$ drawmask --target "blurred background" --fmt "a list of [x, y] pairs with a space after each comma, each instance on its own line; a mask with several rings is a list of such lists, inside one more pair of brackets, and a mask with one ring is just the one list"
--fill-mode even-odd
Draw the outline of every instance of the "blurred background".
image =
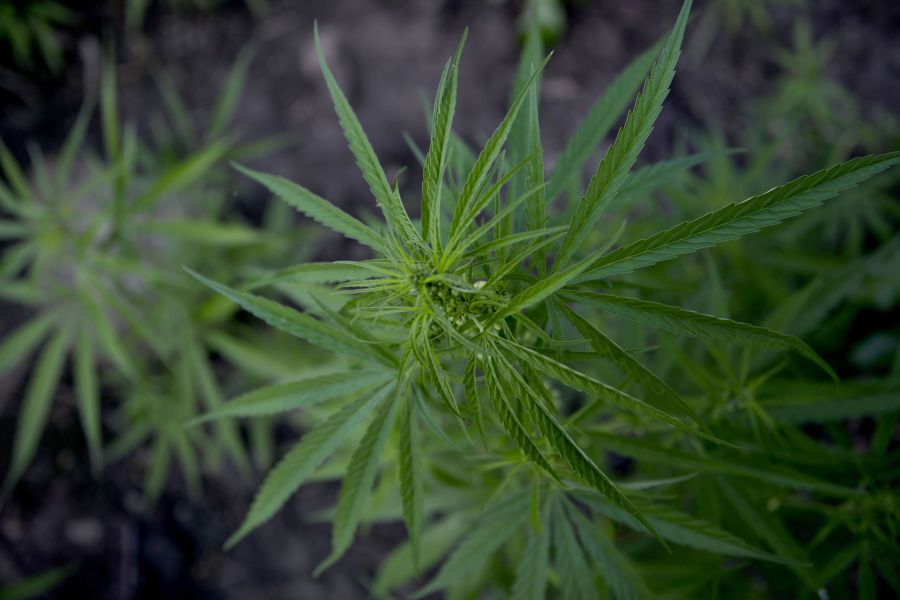
[[[292, 179], [364, 219], [374, 207], [344, 142], [315, 58], [312, 22], [318, 20], [323, 47], [390, 178], [397, 175], [409, 207], [417, 204], [417, 147], [427, 143], [426, 109], [443, 67], [466, 27], [470, 28], [460, 74], [457, 132], [468, 141], [480, 144], [504, 115], [526, 18], [537, 20], [554, 55], [544, 74], [541, 114], [547, 162], [551, 164], [580, 119], [617, 73], [670, 29], [681, 3], [674, 0], [328, 0], [0, 0], [0, 250], [0, 473], [5, 482], [0, 502], [0, 597], [119, 598], [363, 598], [382, 558], [404, 535], [401, 524], [375, 525], [340, 563], [315, 580], [310, 573], [329, 547], [329, 526], [316, 516], [333, 504], [337, 487], [331, 482], [304, 488], [271, 523], [228, 554], [220, 548], [247, 508], [261, 473], [305, 424], [291, 421], [184, 429], [184, 421], [254, 385], [323, 367], [301, 344], [274, 337], [208, 294], [181, 272], [187, 264], [228, 282], [248, 277], [261, 267], [352, 256], [361, 249], [317, 230], [230, 170], [232, 159]], [[635, 208], [656, 229], [653, 212], [702, 213], [852, 155], [897, 149], [900, 144], [900, 3], [888, 0], [697, 0], [673, 89], [641, 162], [693, 152], [710, 153], [704, 165], [673, 180], [651, 209]], [[754, 268], [735, 259], [724, 276], [738, 303], [731, 311], [752, 321], [789, 280], [797, 288], [825, 272], [859, 273], [863, 259], [882, 280], [881, 288], [859, 285], [836, 300], [843, 308], [827, 330], [803, 332], [832, 364], [857, 375], [885, 373], [900, 341], [896, 278], [883, 256], [897, 256], [898, 183], [896, 175], [880, 179], [773, 236], [772, 244], [809, 242], [819, 251], [784, 258], [778, 284], [737, 272]]]

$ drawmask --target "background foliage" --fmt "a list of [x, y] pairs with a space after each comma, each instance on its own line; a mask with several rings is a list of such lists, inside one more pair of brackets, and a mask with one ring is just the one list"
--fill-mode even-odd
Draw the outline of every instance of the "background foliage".
[[[276, 456], [287, 456], [262, 488], [238, 537], [271, 516], [301, 482], [342, 481], [336, 501], [288, 500], [310, 520], [333, 521], [333, 552], [307, 538], [311, 564], [333, 565], [361, 530], [361, 548], [382, 539], [397, 546], [375, 570], [359, 571], [353, 553], [320, 576], [321, 591], [348, 569], [367, 594], [447, 590], [449, 595], [577, 596], [722, 595], [869, 597], [897, 591], [895, 463], [900, 359], [896, 326], [898, 248], [895, 168], [775, 228], [670, 261], [660, 260], [746, 233], [742, 226], [710, 238], [685, 229], [653, 235], [712, 211], [735, 218], [730, 203], [759, 194], [801, 210], [835, 192], [792, 195], [767, 189], [855, 156], [897, 149], [896, 114], [869, 108], [828, 72], [838, 48], [815, 33], [800, 4], [744, 14], [737, 3], [714, 3], [688, 29], [685, 62], [729, 43], [735, 16], [752, 21], [764, 37], [787, 34], [767, 46], [777, 74], [769, 95], [748, 102], [739, 121], [688, 117], [662, 141], [648, 127], [664, 98], [680, 41], [642, 53], [608, 86], [581, 126], [567, 115], [561, 126], [576, 133], [564, 149], [545, 128], [543, 165], [536, 123], [551, 114], [554, 59], [541, 75], [544, 101], [525, 82], [551, 42], [567, 43], [560, 14], [577, 30], [580, 6], [534, 2], [516, 14], [521, 46], [518, 74], [509, 78], [518, 112], [502, 124], [476, 162], [487, 135], [449, 134], [457, 63], [449, 64], [430, 115], [433, 138], [410, 137], [409, 172], [398, 180], [408, 208], [422, 196], [422, 225], [408, 218], [337, 86], [347, 66], [339, 60], [329, 85], [351, 147], [391, 227], [382, 230], [362, 195], [352, 217], [304, 189], [254, 171], [244, 171], [315, 219], [375, 248], [390, 261], [326, 264], [309, 260], [367, 257], [272, 203], [258, 209], [233, 196], [243, 186], [226, 162], [276, 154], [283, 140], [238, 134], [243, 96], [257, 64], [249, 50], [239, 56], [211, 106], [199, 116], [165, 71], [154, 76], [159, 118], [132, 120], [111, 63], [105, 63], [57, 152], [3, 150], [3, 297], [28, 319], [4, 335], [0, 357], [7, 381], [26, 380], [7, 407], [10, 459], [4, 463], [4, 537], [38, 490], [44, 429], [72, 406], [84, 437], [65, 444], [93, 467], [88, 489], [101, 489], [127, 464], [144, 499], [134, 508], [151, 527], [171, 497], [192, 496], [194, 505], [220, 511], [222, 484], [252, 487]], [[73, 560], [91, 556], [78, 553], [8, 571], [24, 580], [0, 591], [10, 595], [51, 582], [75, 593], [91, 580]], [[493, 181], [514, 166], [500, 197], [522, 202], [482, 240], [472, 238], [451, 256], [447, 234], [493, 203]], [[226, 299], [209, 293], [179, 269], [183, 264], [231, 288], [211, 284], [273, 325], [337, 351], [327, 355], [245, 317]], [[622, 132], [612, 135], [661, 48], [664, 56]], [[661, 163], [642, 158], [629, 178], [621, 179], [646, 137], [668, 156]], [[565, 286], [582, 272], [614, 276], [588, 295]], [[490, 347], [471, 335], [479, 322], [504, 327]], [[607, 169], [582, 199], [581, 164], [591, 171]], [[221, 527], [234, 528], [247, 501], [236, 498]], [[244, 546], [273, 528], [269, 524], [233, 550], [238, 561], [250, 565]], [[820, 354], [842, 379], [836, 384], [814, 364]], [[697, 316], [700, 312], [768, 328], [754, 329]], [[214, 549], [225, 540], [223, 528], [199, 544]], [[786, 216], [768, 209], [752, 230]], [[272, 294], [302, 314], [257, 300]], [[463, 81], [457, 121], [468, 122]], [[592, 394], [638, 414], [606, 409]], [[385, 524], [405, 521], [411, 540]], [[129, 37], [169, 9], [161, 5]], [[437, 266], [446, 275], [431, 280], [423, 265]], [[813, 362], [766, 348], [795, 349]], [[416, 181], [416, 155], [424, 164], [424, 182]], [[866, 162], [831, 173], [837, 181]], [[406, 281], [428, 291], [410, 298]], [[441, 217], [439, 198], [455, 209]], [[435, 264], [426, 247], [444, 252]], [[376, 368], [359, 372], [359, 358]]]

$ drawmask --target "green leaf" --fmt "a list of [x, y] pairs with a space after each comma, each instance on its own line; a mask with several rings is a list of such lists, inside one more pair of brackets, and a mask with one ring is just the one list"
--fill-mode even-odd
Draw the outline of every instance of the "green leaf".
[[438, 248], [441, 242], [440, 224], [441, 220], [440, 205], [443, 181], [447, 165], [447, 154], [452, 131], [452, 124], [456, 103], [459, 62], [467, 33], [464, 32], [454, 57], [447, 65], [441, 79], [436, 96], [432, 120], [432, 137], [423, 167], [421, 217], [423, 236], [434, 248]]
[[7, 495], [18, 482], [33, 459], [46, 424], [52, 401], [61, 377], [67, 351], [69, 350], [74, 332], [74, 325], [69, 323], [50, 340], [40, 354], [28, 385], [20, 411], [13, 444], [12, 456], [0, 495]]
[[214, 166], [221, 161], [232, 146], [225, 140], [218, 140], [197, 151], [185, 159], [179, 161], [168, 168], [162, 175], [155, 179], [152, 185], [136, 199], [129, 208], [132, 212], [147, 211], [166, 195], [188, 187], [200, 181], [210, 173]]
[[661, 400], [665, 410], [676, 409], [691, 417], [694, 421], [699, 423], [699, 418], [696, 414], [677, 394], [672, 388], [598, 329], [563, 303], [556, 304], [566, 317], [582, 336], [586, 338], [597, 353], [601, 356], [610, 360], [624, 373], [641, 385], [647, 395]]
[[234, 165], [240, 172], [262, 184], [278, 197], [309, 217], [329, 228], [349, 238], [357, 241], [383, 254], [388, 254], [388, 244], [380, 234], [331, 203], [308, 190], [284, 178], [255, 171], [239, 165]]
[[303, 284], [315, 284], [338, 283], [368, 279], [378, 274], [364, 264], [357, 264], [349, 262], [340, 261], [338, 262], [330, 262], [306, 263], [286, 268], [255, 279], [245, 288], [249, 290], [284, 282]]
[[226, 549], [232, 547], [258, 526], [270, 519], [299, 487], [344, 441], [375, 407], [387, 397], [392, 388], [387, 386], [379, 391], [367, 394], [348, 404], [304, 435], [302, 439], [270, 472], [255, 498], [242, 524], [225, 544]]
[[569, 514], [574, 516], [579, 537], [591, 561], [598, 567], [603, 579], [613, 593], [614, 597], [620, 600], [643, 600], [655, 597], [630, 557], [618, 549], [614, 541], [609, 539], [605, 532], [601, 531], [598, 526], [585, 517], [580, 510], [574, 509], [569, 505]]
[[424, 481], [423, 452], [418, 419], [418, 404], [407, 391], [402, 398], [403, 405], [399, 423], [399, 435], [397, 443], [398, 461], [398, 469], [403, 515], [410, 543], [413, 565], [420, 565], [422, 530], [424, 523], [424, 502], [425, 498]]
[[74, 356], [74, 375], [78, 401], [79, 414], [87, 443], [93, 472], [97, 474], [102, 464], [102, 444], [100, 398], [97, 380], [97, 367], [90, 332], [86, 326], [80, 329]]
[[187, 268], [188, 273], [209, 287], [230, 299], [252, 314], [265, 321], [274, 327], [295, 336], [340, 354], [348, 354], [366, 361], [372, 361], [390, 365], [392, 361], [386, 354], [377, 347], [367, 344], [342, 330], [315, 318], [265, 298], [233, 289], [205, 277]]
[[583, 166], [606, 136], [615, 122], [634, 96], [659, 53], [661, 44], [657, 44], [637, 57], [614, 79], [575, 128], [565, 147], [557, 159], [551, 175], [547, 191], [548, 200], [553, 200], [575, 181], [580, 181]]
[[804, 551], [774, 515], [767, 510], [761, 509], [757, 500], [749, 501], [747, 490], [735, 486], [722, 477], [716, 477], [716, 482], [723, 492], [725, 496], [734, 508], [736, 516], [741, 519], [749, 530], [756, 533], [760, 537], [776, 552], [786, 560], [795, 563], [789, 566], [807, 586], [811, 590], [817, 590], [817, 575], [811, 567], [809, 559]]
[[[718, 555], [749, 558], [783, 564], [788, 562], [777, 556], [755, 547], [742, 539], [707, 522], [690, 516], [665, 506], [640, 502], [637, 506], [663, 538], [676, 544], [710, 552]], [[634, 529], [640, 528], [633, 517], [618, 507], [599, 501], [589, 501], [592, 508], [607, 517]]]
[[516, 573], [511, 595], [512, 600], [544, 600], [547, 586], [549, 566], [550, 528], [545, 526], [536, 532], [531, 532], [522, 555], [516, 568]]
[[489, 329], [492, 325], [509, 316], [523, 311], [551, 296], [566, 286], [589, 266], [592, 259], [590, 256], [560, 271], [555, 272], [537, 281], [514, 296], [499, 309], [486, 324], [485, 329]]
[[72, 564], [64, 567], [48, 570], [25, 578], [18, 581], [0, 586], [0, 600], [30, 600], [43, 597], [70, 577], [77, 571], [77, 565]]
[[605, 496], [609, 501], [625, 510], [645, 526], [648, 531], [658, 536], [652, 527], [623, 492], [616, 485], [597, 465], [581, 446], [577, 444], [563, 425], [559, 422], [554, 414], [541, 402], [534, 402], [535, 408], [533, 416], [538, 428], [556, 450], [563, 457], [580, 479]]
[[620, 436], [591, 430], [590, 437], [603, 449], [653, 463], [666, 465], [691, 471], [709, 472], [737, 476], [770, 483], [782, 487], [819, 492], [837, 497], [852, 497], [858, 495], [856, 490], [795, 471], [785, 466], [751, 460], [754, 457], [743, 454], [730, 458], [719, 456], [703, 456], [660, 445], [649, 440]]
[[470, 531], [449, 557], [432, 580], [413, 597], [420, 598], [457, 583], [471, 580], [490, 558], [516, 531], [528, 516], [528, 494], [518, 494], [513, 497], [497, 504], [490, 505], [483, 511]]
[[354, 394], [387, 383], [396, 377], [396, 374], [382, 371], [357, 371], [351, 373], [344, 372], [329, 374], [291, 382], [264, 387], [239, 396], [232, 401], [215, 408], [210, 412], [189, 422], [192, 425], [226, 417], [251, 417], [271, 415]]
[[636, 415], [648, 417], [693, 434], [701, 435], [697, 427], [686, 423], [624, 392], [590, 377], [540, 353], [520, 345], [504, 341], [504, 345], [524, 363], [565, 385], [583, 392], [596, 399], [605, 402]]
[[709, 342], [732, 344], [758, 348], [796, 352], [813, 362], [834, 378], [837, 378], [833, 370], [815, 351], [799, 338], [761, 327], [649, 301], [612, 295], [589, 292], [567, 292], [568, 297], [581, 304], [594, 307], [627, 319], [676, 334], [699, 338]]
[[776, 225], [809, 209], [815, 207], [900, 162], [900, 151], [886, 154], [860, 157], [800, 178], [739, 203], [731, 205], [618, 249], [599, 259], [578, 281], [592, 281], [626, 273], [756, 232], [764, 228]]
[[418, 571], [427, 569], [436, 564], [464, 532], [464, 528], [457, 515], [452, 515], [445, 518], [440, 522], [425, 528], [421, 538], [421, 552], [418, 556], [418, 565], [409, 542], [402, 544], [390, 553], [380, 566], [372, 590], [376, 597], [386, 597], [389, 590], [402, 584], [415, 577]]
[[774, 389], [759, 399], [760, 404], [769, 415], [783, 422], [797, 424], [808, 422], [821, 422], [842, 420], [870, 415], [878, 415], [900, 410], [900, 380], [895, 378], [869, 381], [843, 381], [839, 384], [806, 382], [794, 385], [784, 385]]
[[57, 313], [49, 312], [37, 316], [26, 322], [13, 331], [7, 334], [0, 347], [0, 376], [4, 375], [23, 361], [41, 342], [46, 336], [58, 318]]
[[[96, 340], [105, 354], [114, 364], [123, 375], [133, 381], [137, 377], [138, 369], [127, 347], [123, 342], [123, 337], [110, 318], [110, 313], [94, 296], [92, 291], [86, 287], [80, 291], [80, 296], [87, 312], [90, 316], [92, 324], [92, 329], [96, 336]], [[91, 281], [91, 285], [101, 285], [97, 282]]]
[[720, 156], [731, 153], [723, 150], [713, 150], [659, 162], [637, 170], [630, 174], [621, 187], [611, 207], [619, 209], [626, 208], [639, 199], [648, 199], [648, 196], [661, 187], [698, 165]]
[[378, 160], [376, 155], [348, 101], [338, 85], [326, 62], [321, 46], [316, 23], [314, 30], [317, 57], [347, 142], [377, 203], [381, 209], [391, 231], [396, 232], [408, 246], [413, 247], [421, 242], [421, 237], [414, 227], [398, 195], [394, 193]]
[[532, 461], [554, 479], [558, 479], [556, 474], [539, 449], [532, 440], [527, 429], [510, 404], [510, 398], [514, 398], [515, 394], [509, 388], [509, 383], [502, 378], [494, 364], [494, 361], [489, 359], [484, 362], [486, 373], [486, 383], [493, 406], [502, 426], [527, 458]]
[[369, 426], [362, 440], [353, 453], [343, 480], [333, 521], [332, 544], [331, 554], [315, 569], [314, 577], [318, 575], [341, 558], [353, 541], [358, 526], [367, 505], [388, 437], [392, 428], [401, 400], [394, 397], [381, 405], [381, 411]]
[[623, 184], [652, 130], [653, 125], [661, 110], [675, 72], [692, 0], [685, 0], [673, 30], [667, 39], [644, 85], [615, 140], [600, 163], [573, 215], [570, 228], [562, 243], [554, 267], [555, 271], [567, 264], [580, 247], [588, 233], [596, 223], [605, 209], [610, 205]]
[[239, 54], [217, 99], [211, 116], [208, 137], [213, 138], [225, 133], [229, 127], [238, 105], [244, 88], [250, 64], [254, 56], [254, 49], [248, 45]]
[[597, 597], [597, 587], [593, 579], [592, 570], [588, 565], [584, 552], [576, 537], [572, 527], [565, 515], [561, 505], [557, 504], [554, 511], [556, 514], [553, 520], [554, 544], [556, 568], [559, 575], [560, 599], [565, 600], [590, 600]]
[[489, 138], [468, 175], [461, 194], [457, 202], [452, 219], [450, 229], [450, 236], [453, 237], [477, 215], [477, 207], [476, 203], [479, 193], [487, 182], [492, 169], [495, 163], [500, 156], [515, 119], [531, 88], [549, 58], [549, 55], [533, 72], [517, 97], [512, 103], [506, 115]]
[[265, 239], [256, 230], [239, 225], [213, 222], [194, 219], [168, 219], [166, 220], [150, 220], [142, 222], [141, 226], [145, 231], [157, 233], [184, 241], [192, 244], [229, 247], [263, 243]]

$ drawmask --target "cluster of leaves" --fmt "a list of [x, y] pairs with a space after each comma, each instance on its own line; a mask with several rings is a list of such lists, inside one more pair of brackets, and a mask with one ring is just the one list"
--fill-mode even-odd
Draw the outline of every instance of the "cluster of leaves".
[[51, 72], [57, 72], [61, 69], [63, 61], [63, 53], [59, 38], [58, 28], [69, 26], [75, 22], [77, 16], [62, 3], [52, 0], [1, 0], [0, 5], [0, 45], [8, 47], [14, 61], [18, 66], [31, 69], [37, 66], [38, 60], [42, 61]]
[[[151, 500], [160, 493], [171, 464], [178, 463], [191, 491], [198, 491], [202, 469], [198, 449], [203, 447], [209, 466], [226, 457], [247, 474], [251, 465], [234, 423], [219, 423], [210, 433], [183, 428], [184, 421], [223, 402], [213, 357], [220, 355], [256, 381], [284, 375], [287, 367], [262, 358], [272, 343], [236, 321], [232, 304], [198, 290], [189, 277], [172, 273], [172, 264], [201, 264], [225, 277], [238, 276], [249, 268], [244, 258], [258, 264], [289, 249], [288, 240], [273, 231], [265, 236], [238, 220], [224, 221], [230, 180], [223, 161], [263, 150], [265, 145], [242, 143], [230, 126], [249, 63], [249, 54], [238, 59], [205, 129], [197, 130], [170, 81], [159, 79], [171, 128], [149, 118], [155, 144], [142, 142], [134, 125], [123, 125], [118, 113], [115, 72], [111, 64], [104, 69], [98, 103], [104, 153], [93, 156], [86, 141], [97, 100], [87, 100], [59, 154], [48, 158], [35, 146], [30, 147], [30, 177], [1, 143], [0, 166], [8, 185], [0, 184], [0, 236], [6, 243], [0, 270], [0, 298], [21, 305], [27, 318], [0, 343], [0, 376], [7, 376], [38, 350], [19, 413], [11, 460], [3, 480], [3, 494], [11, 492], [34, 458], [60, 383], [72, 376], [80, 418], [94, 471], [145, 444], [151, 447], [145, 490]], [[263, 427], [258, 436], [270, 438]]]
[[[419, 594], [447, 590], [453, 598], [496, 586], [519, 598], [541, 598], [550, 586], [566, 597], [594, 598], [601, 588], [621, 597], [649, 597], [655, 590], [688, 597], [705, 588], [742, 595], [762, 572], [767, 590], [799, 590], [801, 595], [821, 589], [853, 559], [864, 556], [860, 588], [874, 591], [873, 566], [892, 585], [898, 505], [890, 490], [889, 440], [896, 425], [897, 396], [890, 382], [827, 383], [835, 374], [810, 346], [789, 332], [733, 320], [711, 248], [794, 218], [900, 163], [900, 152], [855, 158], [628, 242], [625, 212], [675, 176], [721, 153], [705, 152], [632, 170], [670, 89], [691, 7], [687, 0], [669, 37], [633, 62], [597, 100], [546, 177], [538, 117], [538, 93], [543, 51], [539, 35], [528, 35], [508, 113], [477, 154], [452, 132], [461, 45], [442, 73], [433, 108], [429, 149], [422, 154], [421, 217], [413, 222], [319, 50], [320, 63], [346, 138], [385, 221], [365, 224], [299, 184], [247, 169], [240, 170], [302, 213], [372, 250], [373, 260], [299, 264], [232, 288], [197, 272], [198, 279], [275, 328], [351, 359], [350, 371], [258, 388], [209, 413], [201, 421], [267, 415], [298, 408], [321, 417], [268, 475], [230, 546], [272, 517], [301, 485], [317, 476], [343, 479], [333, 521], [333, 549], [319, 571], [341, 558], [362, 525], [401, 518], [410, 539], [386, 560], [372, 590], [381, 595], [444, 562]], [[893, 411], [894, 417], [876, 433], [871, 460], [822, 442], [802, 429], [801, 423]], [[773, 325], [807, 335], [826, 318], [813, 291], [803, 290], [773, 320]], [[635, 102], [584, 190], [581, 171], [636, 93]], [[603, 467], [608, 451], [636, 460], [635, 479], [617, 484]], [[269, 285], [283, 292], [286, 285], [309, 290], [305, 298], [292, 294], [302, 311], [254, 292]], [[801, 544], [791, 530], [795, 519], [819, 528], [819, 534]], [[676, 564], [665, 551], [669, 544], [680, 546]], [[694, 253], [700, 262], [673, 259]], [[692, 308], [659, 303], [664, 298]]]

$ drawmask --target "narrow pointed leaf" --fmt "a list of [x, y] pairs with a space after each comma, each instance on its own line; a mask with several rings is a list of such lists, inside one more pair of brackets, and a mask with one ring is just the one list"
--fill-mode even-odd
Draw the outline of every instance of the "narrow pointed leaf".
[[41, 352], [31, 376], [20, 411], [13, 442], [12, 456], [3, 484], [2, 493], [7, 493], [14, 487], [34, 458], [41, 437], [46, 425], [54, 395], [58, 386], [67, 353], [73, 337], [73, 325], [66, 326], [51, 339]]
[[367, 394], [348, 404], [304, 435], [302, 439], [278, 464], [269, 474], [257, 494], [241, 526], [229, 539], [224, 546], [229, 549], [257, 527], [271, 518], [300, 486], [344, 441], [350, 434], [387, 395], [391, 388], [388, 386], [375, 393]]
[[368, 361], [390, 364], [390, 360], [384, 355], [378, 352], [379, 348], [367, 344], [342, 330], [311, 316], [262, 297], [232, 289], [190, 270], [186, 269], [190, 274], [209, 287], [235, 302], [247, 311], [280, 330], [340, 354], [347, 354]]
[[408, 245], [415, 245], [417, 241], [421, 242], [421, 237], [414, 227], [399, 197], [391, 187], [374, 151], [347, 99], [339, 86], [325, 60], [316, 26], [314, 31], [317, 56], [337, 114], [349, 146], [376, 201], [383, 213], [390, 229], [400, 235], [402, 240]]
[[235, 165], [238, 170], [263, 185], [278, 197], [309, 217], [325, 226], [382, 254], [388, 254], [388, 244], [380, 234], [328, 201], [301, 186], [281, 177], [266, 174]]
[[654, 122], [660, 113], [674, 75], [691, 6], [693, 0], [685, 0], [673, 30], [667, 39], [654, 66], [615, 140], [598, 167], [574, 213], [569, 230], [561, 245], [555, 266], [557, 270], [568, 263], [581, 246], [588, 233], [614, 199], [623, 184], [652, 130]]
[[93, 472], [97, 473], [102, 463], [101, 414], [97, 370], [92, 342], [89, 331], [86, 327], [82, 327], [79, 333], [74, 355], [74, 373], [80, 419], [87, 443]]
[[340, 559], [352, 543], [359, 523], [366, 508], [389, 434], [392, 428], [401, 400], [391, 396], [381, 406], [378, 414], [369, 426], [364, 436], [352, 456], [343, 480], [333, 521], [332, 550], [328, 558], [315, 569], [316, 576]]
[[552, 201], [574, 181], [579, 181], [583, 166], [607, 135], [615, 122], [626, 108], [635, 95], [658, 55], [661, 47], [657, 44], [634, 59], [609, 85], [591, 107], [589, 111], [575, 128], [565, 147], [559, 156], [552, 171], [547, 191], [547, 198]]
[[706, 341], [785, 351], [793, 351], [813, 362], [834, 378], [834, 371], [812, 348], [798, 338], [762, 327], [649, 301], [612, 295], [589, 292], [574, 292], [567, 295], [576, 302], [597, 308], [626, 319], [677, 334], [700, 338]]
[[385, 384], [395, 378], [395, 374], [382, 371], [357, 371], [351, 373], [337, 373], [319, 376], [292, 382], [264, 387], [244, 394], [227, 403], [223, 404], [201, 417], [191, 420], [190, 425], [227, 417], [251, 417], [271, 415], [304, 407], [364, 391], [370, 388]]
[[620, 370], [641, 385], [648, 396], [661, 399], [664, 410], [679, 410], [691, 417], [696, 423], [700, 419], [694, 412], [678, 395], [672, 388], [598, 329], [562, 302], [556, 305], [582, 336], [586, 338], [597, 353], [613, 362]]
[[57, 318], [57, 314], [51, 312], [37, 316], [21, 325], [14, 331], [8, 333], [0, 346], [0, 376], [5, 374], [23, 361], [42, 341], [50, 330]]
[[618, 249], [598, 260], [578, 281], [592, 281], [626, 273], [744, 236], [779, 223], [817, 206], [900, 162], [900, 151], [886, 154], [861, 157], [800, 178], [739, 203], [731, 205]]
[[402, 500], [402, 510], [410, 544], [413, 563], [418, 567], [421, 554], [420, 542], [424, 523], [424, 478], [423, 453], [418, 420], [418, 404], [408, 392], [403, 399], [403, 408], [399, 417], [398, 458], [400, 489]]
[[437, 574], [415, 597], [420, 598], [461, 581], [467, 581], [474, 577], [490, 558], [516, 531], [528, 517], [528, 494], [519, 494], [514, 497], [501, 503], [490, 506], [480, 515], [475, 525], [453, 552]]

